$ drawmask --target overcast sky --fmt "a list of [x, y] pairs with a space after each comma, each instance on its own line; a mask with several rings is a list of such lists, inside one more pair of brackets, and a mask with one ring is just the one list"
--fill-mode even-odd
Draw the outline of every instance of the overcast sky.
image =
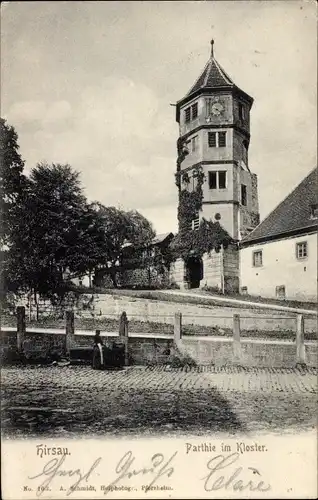
[[215, 39], [215, 57], [238, 86], [255, 98], [251, 118], [250, 168], [258, 175], [261, 218], [265, 217], [316, 164], [316, 74], [316, 2], [307, 1], [225, 2], [17, 2], [2, 5], [2, 44], [1, 113], [17, 130], [27, 172], [40, 161], [69, 163], [80, 172], [86, 195], [90, 200], [98, 200], [104, 204], [137, 209], [150, 219], [158, 233], [177, 230], [177, 191], [174, 182], [178, 128], [175, 118], [175, 108], [170, 106], [185, 95], [201, 72], [209, 57], [211, 37]]

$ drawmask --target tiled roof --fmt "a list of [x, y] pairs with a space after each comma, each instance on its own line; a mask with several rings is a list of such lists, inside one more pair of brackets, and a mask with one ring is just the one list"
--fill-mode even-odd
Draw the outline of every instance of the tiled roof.
[[[163, 233], [156, 236], [152, 240], [150, 244], [151, 245], [156, 245], [162, 243], [167, 239], [169, 238], [172, 239], [173, 237], [173, 233], [171, 232], [166, 232], [168, 233]], [[127, 242], [127, 240], [121, 247], [122, 249], [135, 246], [130, 242]]]
[[212, 55], [205, 67], [203, 71], [197, 80], [191, 88], [187, 95], [188, 96], [200, 89], [205, 88], [228, 87], [233, 87], [234, 83], [231, 79], [215, 59]]
[[312, 217], [312, 206], [317, 204], [318, 199], [317, 182], [318, 169], [314, 168], [307, 176], [266, 218], [247, 236], [241, 241], [242, 247], [246, 243], [257, 241], [264, 241], [290, 233], [294, 233], [303, 230], [307, 228], [312, 229], [317, 228], [318, 220]]
[[155, 237], [152, 241], [152, 244], [157, 244], [161, 243], [167, 239], [169, 236], [172, 240], [173, 234], [172, 232], [168, 232], [166, 233], [160, 234]]

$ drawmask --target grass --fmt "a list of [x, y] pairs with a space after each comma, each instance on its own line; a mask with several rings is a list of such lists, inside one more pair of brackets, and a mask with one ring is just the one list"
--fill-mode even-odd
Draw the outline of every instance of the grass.
[[[222, 305], [218, 300], [213, 301], [213, 296], [217, 296], [226, 299], [236, 299], [238, 300], [255, 302], [259, 304], [270, 304], [296, 308], [302, 308], [310, 310], [317, 310], [317, 304], [312, 302], [287, 301], [287, 300], [268, 299], [246, 295], [242, 295], [236, 294], [226, 295], [202, 289], [198, 289], [192, 290], [192, 292], [207, 295], [206, 299], [201, 296], [194, 297], [192, 296], [188, 296], [167, 294], [164, 290], [143, 290], [121, 289], [104, 289], [97, 292], [98, 293], [144, 299], [156, 301], [163, 301], [176, 303], [202, 305], [213, 308], [218, 307], [228, 307], [241, 309], [245, 307], [241, 304], [237, 304], [230, 302], [222, 302]], [[268, 314], [268, 309], [263, 310], [258, 306], [247, 305], [246, 308], [254, 310], [261, 311]]]
[[203, 292], [203, 293], [211, 296], [216, 295], [226, 298], [254, 302], [262, 304], [271, 304], [276, 305], [293, 308], [299, 308], [317, 311], [317, 302], [310, 302], [291, 300], [286, 299], [266, 298], [260, 296], [256, 296], [245, 294], [244, 295], [240, 294], [234, 294], [224, 295], [220, 293], [206, 289], [200, 289], [200, 293]]

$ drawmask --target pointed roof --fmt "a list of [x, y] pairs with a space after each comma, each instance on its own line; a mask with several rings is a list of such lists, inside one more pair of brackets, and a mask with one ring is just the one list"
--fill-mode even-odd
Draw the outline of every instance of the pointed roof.
[[192, 99], [194, 97], [202, 92], [216, 91], [220, 91], [228, 89], [232, 89], [233, 91], [237, 92], [252, 105], [253, 101], [253, 98], [236, 86], [231, 78], [220, 65], [216, 60], [214, 56], [214, 39], [211, 42], [211, 52], [210, 57], [198, 79], [195, 82], [186, 95], [176, 103], [176, 117], [178, 122], [179, 120], [180, 106]]
[[289, 235], [318, 229], [318, 220], [312, 216], [313, 207], [317, 206], [318, 198], [317, 184], [318, 178], [318, 170], [316, 166], [307, 176], [259, 225], [241, 241], [241, 246], [247, 246], [254, 243], [270, 240]]
[[210, 58], [205, 67], [203, 71], [199, 77], [191, 88], [187, 95], [188, 96], [200, 89], [206, 88], [229, 87], [234, 87], [235, 84], [229, 76], [219, 64], [214, 57], [214, 52], [213, 48], [214, 44], [214, 39], [211, 42], [211, 53]]

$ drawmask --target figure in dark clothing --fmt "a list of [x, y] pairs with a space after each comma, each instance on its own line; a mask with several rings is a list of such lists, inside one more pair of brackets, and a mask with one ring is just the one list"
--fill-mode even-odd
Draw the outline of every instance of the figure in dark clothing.
[[104, 367], [104, 362], [103, 343], [100, 334], [100, 330], [96, 330], [95, 336], [94, 337], [93, 358], [93, 369], [103, 369]]
[[100, 334], [100, 330], [96, 330], [96, 332], [94, 338], [94, 344], [98, 345], [99, 344], [103, 345], [102, 339]]

